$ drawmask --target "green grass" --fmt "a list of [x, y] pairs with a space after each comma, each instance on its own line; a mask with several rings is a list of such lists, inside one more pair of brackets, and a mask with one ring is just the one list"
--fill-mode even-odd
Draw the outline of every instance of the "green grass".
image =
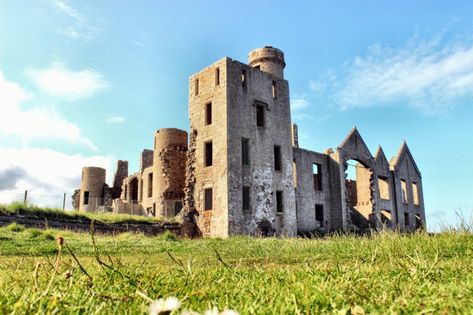
[[163, 222], [162, 218], [149, 217], [134, 215], [102, 213], [81, 213], [77, 211], [65, 211], [61, 209], [39, 207], [34, 205], [28, 205], [26, 206], [22, 203], [14, 203], [7, 205], [0, 204], [0, 214], [8, 215], [17, 214], [26, 215], [31, 218], [46, 219], [52, 220], [56, 219], [63, 220], [71, 220], [80, 219], [89, 221], [93, 220], [108, 223], [154, 223]]
[[[150, 303], [143, 295], [152, 299], [175, 296], [182, 301], [181, 310], [188, 309], [201, 312], [216, 306], [220, 309], [234, 309], [243, 314], [308, 314], [321, 313], [350, 314], [363, 312], [378, 314], [471, 313], [471, 302], [473, 298], [473, 236], [467, 231], [447, 232], [436, 235], [422, 234], [402, 235], [391, 233], [384, 233], [367, 238], [351, 236], [333, 236], [322, 239], [255, 239], [244, 237], [192, 240], [178, 239], [169, 234], [153, 237], [127, 233], [114, 236], [96, 236], [96, 253], [90, 235], [63, 231], [9, 228], [0, 228], [0, 313], [79, 313], [83, 314], [146, 313]], [[60, 234], [66, 241], [60, 253], [54, 237]]]

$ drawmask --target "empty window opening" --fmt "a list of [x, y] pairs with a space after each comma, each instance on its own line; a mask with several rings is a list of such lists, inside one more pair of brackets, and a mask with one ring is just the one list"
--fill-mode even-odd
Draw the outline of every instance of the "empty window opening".
[[157, 204], [153, 203], [152, 211], [151, 214], [153, 217], [156, 216], [156, 205]]
[[212, 103], [210, 102], [211, 103], [207, 103], [205, 107], [205, 124], [208, 125], [212, 124]]
[[245, 69], [242, 69], [241, 75], [241, 79], [242, 87], [246, 87], [247, 85], [247, 73]]
[[138, 199], [138, 179], [135, 177], [130, 181], [129, 186], [130, 188], [131, 200], [133, 203], [137, 203]]
[[281, 171], [282, 167], [281, 146], [274, 146], [274, 169], [277, 171]]
[[322, 191], [322, 168], [321, 164], [313, 163], [312, 166], [313, 179], [314, 189], [316, 191]]
[[143, 188], [144, 190], [143, 183], [143, 179], [140, 179], [140, 187], [139, 192], [140, 190], [140, 195], [139, 200], [142, 201], [143, 199]]
[[264, 105], [259, 104], [257, 105], [256, 106], [256, 123], [258, 127], [265, 127], [265, 110]]
[[277, 94], [276, 89], [276, 81], [272, 81], [272, 97], [275, 98], [276, 98]]
[[205, 143], [205, 166], [212, 166], [213, 162], [213, 149], [212, 142], [210, 141]]
[[181, 210], [183, 206], [183, 205], [182, 201], [176, 201], [174, 205], [174, 216], [176, 216]]
[[127, 200], [128, 192], [128, 187], [129, 186], [125, 185], [124, 192], [124, 196], [125, 200]]
[[152, 197], [153, 193], [153, 173], [149, 173], [148, 176], [148, 198]]
[[389, 184], [388, 179], [385, 177], [379, 176], [378, 179], [379, 197], [384, 200], [388, 200], [390, 199], [390, 195]]
[[258, 65], [253, 68], [259, 70], [262, 68], [260, 67], [262, 66]]
[[242, 138], [242, 165], [250, 165], [249, 144], [249, 139], [245, 138]]
[[324, 222], [323, 205], [321, 204], [316, 204], [315, 207], [315, 220], [320, 223], [320, 227], [322, 227], [324, 226]]
[[209, 188], [204, 190], [204, 210], [212, 210], [213, 204], [212, 206], [213, 201], [213, 197], [212, 188]]
[[276, 208], [278, 213], [283, 213], [284, 208], [283, 203], [283, 191], [276, 191]]
[[402, 202], [406, 204], [408, 203], [408, 199], [407, 186], [406, 180], [401, 179], [401, 196]]
[[84, 205], [88, 205], [89, 203], [89, 191], [84, 191], [83, 199], [83, 203]]
[[416, 229], [420, 229], [423, 228], [423, 224], [421, 218], [422, 217], [418, 214], [415, 214], [415, 219]]
[[298, 182], [297, 171], [297, 166], [296, 159], [293, 159], [293, 169], [292, 167], [293, 174], [293, 178], [294, 188], [297, 189]]
[[412, 181], [412, 185], [413, 201], [414, 205], [418, 206], [420, 204], [419, 201], [419, 194], [418, 187], [417, 183], [413, 182]]
[[194, 93], [195, 91], [195, 96], [199, 95], [199, 79], [195, 79], [194, 87], [195, 89]]
[[389, 210], [385, 210], [381, 209], [380, 212], [381, 219], [381, 223], [385, 226], [390, 227], [392, 227], [392, 215], [390, 211]]
[[[349, 210], [349, 214], [352, 224], [356, 227], [361, 230], [372, 227], [376, 224], [373, 200], [378, 197], [373, 194], [372, 185], [373, 171], [367, 167], [361, 162], [353, 159], [349, 159], [344, 163], [346, 180], [345, 181], [345, 190], [347, 206]], [[373, 180], [377, 180], [376, 176]]]
[[220, 69], [218, 66], [215, 71], [215, 84], [217, 87], [220, 83]]
[[250, 187], [248, 186], [244, 186], [242, 192], [243, 203], [242, 204], [242, 210], [247, 211], [251, 210], [250, 209]]
[[405, 227], [410, 226], [409, 214], [410, 213], [406, 212], [404, 214], [404, 225], [407, 226]]

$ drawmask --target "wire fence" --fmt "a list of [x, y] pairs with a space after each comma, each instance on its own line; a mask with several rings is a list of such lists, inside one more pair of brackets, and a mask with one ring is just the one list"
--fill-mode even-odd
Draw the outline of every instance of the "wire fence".
[[0, 192], [0, 202], [2, 203], [9, 204], [14, 202], [21, 203], [28, 205], [34, 205], [42, 207], [53, 208], [65, 210], [73, 210], [72, 199], [72, 194], [68, 193], [58, 193], [48, 194], [31, 191], [27, 191], [21, 192]]

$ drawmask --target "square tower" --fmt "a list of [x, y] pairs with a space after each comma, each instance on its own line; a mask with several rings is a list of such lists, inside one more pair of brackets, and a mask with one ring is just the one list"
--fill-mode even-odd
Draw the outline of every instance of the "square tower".
[[291, 125], [288, 82], [283, 78], [284, 56], [280, 50], [272, 47], [264, 47], [250, 52], [248, 65], [228, 58], [224, 58], [190, 77], [189, 102], [189, 111], [191, 130], [195, 137], [195, 143], [190, 145], [189, 149], [194, 156], [193, 174], [195, 179], [193, 195], [196, 209], [199, 214], [197, 221], [200, 230], [204, 236], [225, 237], [238, 234], [261, 235], [295, 235], [297, 231], [296, 212], [292, 168], [293, 154], [291, 138]]

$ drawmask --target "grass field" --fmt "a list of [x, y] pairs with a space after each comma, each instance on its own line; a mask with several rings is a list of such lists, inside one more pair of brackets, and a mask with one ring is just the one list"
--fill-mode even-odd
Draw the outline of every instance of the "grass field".
[[[132, 234], [122, 234], [118, 236], [95, 236], [96, 248], [90, 235], [50, 230], [25, 229], [14, 224], [0, 229], [0, 313], [39, 313], [124, 314], [147, 313], [151, 300], [175, 295], [182, 303], [180, 310], [191, 310], [202, 313], [216, 305], [220, 310], [232, 309], [244, 314], [309, 314], [320, 313], [353, 314], [374, 313], [423, 314], [472, 313], [473, 289], [473, 238], [470, 232], [447, 232], [433, 236], [425, 234], [403, 235], [384, 233], [371, 237], [333, 236], [322, 239], [256, 239], [241, 237], [227, 239], [180, 240], [169, 234], [154, 237]], [[65, 239], [60, 251], [56, 239], [59, 234]]]

